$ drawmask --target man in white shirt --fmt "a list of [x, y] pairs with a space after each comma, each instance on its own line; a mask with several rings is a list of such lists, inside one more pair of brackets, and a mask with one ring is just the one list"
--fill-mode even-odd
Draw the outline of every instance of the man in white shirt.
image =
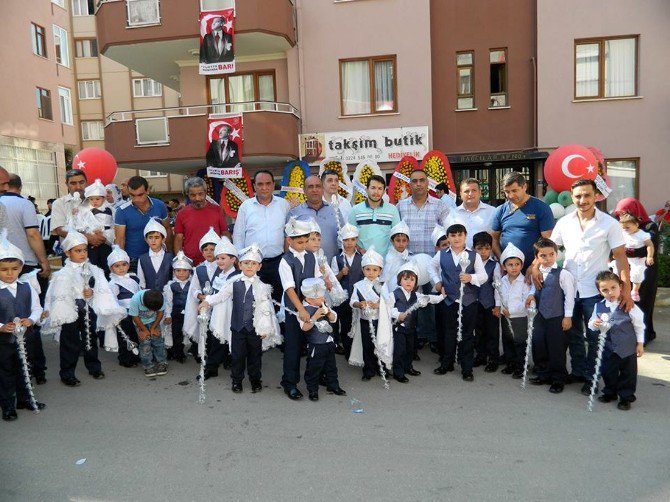
[[[595, 279], [598, 273], [608, 269], [610, 252], [616, 261], [620, 276], [623, 282], [621, 305], [628, 313], [634, 305], [630, 295], [629, 268], [625, 253], [623, 234], [615, 219], [595, 207], [596, 197], [596, 184], [591, 180], [578, 180], [572, 186], [571, 190], [573, 203], [577, 210], [559, 219], [550, 237], [556, 244], [565, 248], [565, 260], [563, 266], [575, 277], [577, 284], [577, 294], [573, 314], [573, 323], [569, 336], [569, 346], [573, 379], [583, 382], [582, 392], [588, 396], [594, 371], [598, 340], [598, 332], [588, 329], [587, 324], [591, 316], [595, 305], [601, 298], [595, 283]], [[537, 285], [541, 287], [541, 273], [535, 263], [533, 267], [533, 277]], [[585, 330], [588, 349], [584, 346], [584, 335]]]
[[[323, 187], [323, 201], [332, 205], [336, 210], [338, 217], [338, 228], [344, 225], [348, 222], [349, 214], [352, 208], [351, 203], [345, 198], [338, 194], [339, 184], [339, 177], [336, 171], [332, 170], [325, 170], [321, 176], [321, 180]], [[336, 198], [336, 203], [333, 202], [334, 195]]]
[[463, 203], [449, 212], [445, 226], [447, 229], [451, 224], [459, 223], [465, 226], [467, 230], [466, 246], [472, 248], [473, 245], [472, 240], [474, 235], [483, 231], [490, 233], [492, 232], [492, 224], [496, 209], [492, 206], [481, 201], [481, 186], [479, 180], [472, 178], [467, 178], [460, 183], [460, 195]]
[[274, 178], [271, 172], [266, 170], [259, 170], [254, 176], [253, 180], [255, 196], [243, 202], [240, 206], [233, 230], [233, 243], [238, 250], [245, 248], [255, 243], [259, 246], [264, 256], [261, 268], [258, 275], [264, 283], [271, 285], [273, 289], [272, 296], [277, 301], [281, 301], [282, 289], [278, 268], [284, 249], [284, 227], [290, 207], [285, 199], [273, 195], [275, 185]]

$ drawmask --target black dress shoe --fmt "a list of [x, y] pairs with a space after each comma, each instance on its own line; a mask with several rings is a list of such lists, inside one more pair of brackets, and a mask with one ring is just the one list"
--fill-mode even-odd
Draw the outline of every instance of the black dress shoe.
[[338, 344], [335, 349], [335, 353], [338, 355], [343, 355], [345, 354], [345, 350], [343, 346]]
[[529, 382], [533, 385], [547, 385], [551, 384], [551, 381], [543, 377], [537, 376], [529, 379]]
[[[205, 381], [209, 379], [214, 377], [218, 377], [218, 371], [214, 371], [205, 369], [204, 372], [204, 379]], [[200, 375], [199, 375], [195, 378], [198, 380], [200, 380]]]
[[255, 381], [251, 383], [251, 392], [254, 393], [261, 392], [262, 390], [262, 381]]
[[318, 391], [313, 391], [315, 392], [309, 392], [309, 397], [308, 395], [309, 400], [315, 402], [319, 400]]
[[631, 405], [630, 401], [626, 400], [620, 400], [617, 405], [617, 407], [620, 411], [621, 410], [627, 411], [631, 409]]
[[292, 400], [298, 400], [302, 398], [303, 396], [301, 392], [296, 388], [290, 388], [292, 389], [285, 390], [286, 395]]
[[105, 376], [104, 372], [100, 371], [98, 371], [96, 372], [90, 373], [91, 377], [97, 380], [100, 380], [105, 378]]
[[467, 382], [471, 382], [474, 380], [473, 375], [472, 373], [467, 373], [462, 375], [462, 379]]
[[564, 388], [564, 383], [555, 382], [553, 383], [552, 383], [549, 389], [550, 394], [551, 393], [556, 394], [563, 392]]
[[[33, 409], [30, 402], [28, 401], [18, 401], [16, 405], [16, 409], [26, 409], [31, 410]], [[38, 410], [42, 410], [42, 409], [46, 408], [46, 403], [36, 402], [36, 406]]]
[[13, 421], [17, 419], [18, 417], [16, 410], [3, 410], [2, 413], [2, 420], [7, 421]]
[[421, 360], [419, 354], [417, 353], [415, 353], [413, 357], [413, 361], [419, 361]]
[[[581, 389], [581, 393], [586, 396], [590, 396], [591, 392], [591, 385], [593, 385], [589, 382], [587, 382], [582, 385]], [[596, 395], [598, 391], [598, 387], [596, 385], [595, 390]]]
[[66, 386], [75, 387], [80, 385], [81, 383], [77, 378], [73, 377], [69, 378], [63, 378], [61, 379], [62, 383], [66, 385]]
[[474, 359], [473, 366], [474, 367], [479, 367], [485, 365], [487, 361], [485, 357], [477, 357]]
[[616, 401], [617, 397], [616, 395], [611, 395], [603, 394], [597, 398], [598, 401], [602, 403], [609, 403], [613, 401]]
[[368, 375], [363, 375], [362, 377], [362, 381], [370, 381], [372, 377]]
[[407, 374], [411, 376], [417, 376], [421, 375], [421, 371], [419, 371], [413, 368], [409, 369], [411, 370], [406, 371], [406, 375]]
[[501, 373], [506, 375], [510, 375], [514, 373], [514, 366], [510, 365], [506, 365], [501, 371]]
[[242, 393], [243, 389], [242, 384], [240, 383], [233, 383], [231, 387], [232, 392], [237, 393]]
[[523, 369], [515, 369], [512, 374], [512, 378], [515, 379], [520, 379], [522, 378], [524, 373]]
[[394, 379], [400, 383], [408, 383], [409, 381], [409, 379], [408, 378], [404, 376], [400, 377], [394, 376]]
[[333, 394], [338, 396], [342, 396], [346, 395], [346, 391], [345, 391], [339, 387], [335, 388], [337, 389], [327, 389], [327, 393], [329, 394]]
[[36, 377], [36, 383], [37, 385], [41, 385], [46, 384], [47, 380], [44, 376], [38, 376], [40, 377]]
[[495, 362], [492, 361], [488, 363], [487, 364], [484, 369], [485, 372], [490, 373], [496, 372], [498, 369], [498, 364]]
[[444, 366], [439, 366], [433, 370], [433, 373], [437, 375], [446, 375], [446, 374], [448, 371], [446, 367]]

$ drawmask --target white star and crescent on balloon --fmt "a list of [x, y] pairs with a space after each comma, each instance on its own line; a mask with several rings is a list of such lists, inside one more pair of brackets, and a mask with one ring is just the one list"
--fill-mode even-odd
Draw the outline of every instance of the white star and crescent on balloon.
[[85, 168], [86, 164], [84, 161], [79, 161], [77, 165], [77, 167], [81, 170], [83, 170]]

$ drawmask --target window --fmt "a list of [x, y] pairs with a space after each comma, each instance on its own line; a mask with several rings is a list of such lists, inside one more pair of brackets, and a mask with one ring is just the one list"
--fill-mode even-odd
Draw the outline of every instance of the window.
[[38, 117], [44, 119], [53, 120], [52, 108], [51, 101], [51, 95], [49, 90], [43, 88], [37, 87], [36, 90], [36, 101], [38, 113]]
[[157, 171], [145, 170], [139, 170], [139, 176], [141, 176], [147, 178], [156, 178], [167, 177], [167, 174], [162, 173]]
[[153, 80], [149, 78], [142, 78], [138, 79], [133, 79], [133, 97], [153, 97], [162, 96], [162, 84]]
[[104, 140], [104, 129], [102, 121], [81, 121], [82, 136], [82, 140], [86, 141], [99, 140]]
[[472, 109], [475, 107], [474, 102], [474, 52], [469, 51], [467, 52], [460, 52], [456, 54], [457, 74], [457, 109]]
[[638, 186], [639, 181], [638, 172], [639, 159], [606, 159], [606, 171], [611, 183], [612, 192], [606, 200], [606, 208], [608, 212], [615, 209], [617, 202], [624, 198], [629, 197], [638, 198]]
[[362, 59], [350, 60], [340, 60], [340, 78], [341, 112], [343, 116], [395, 112], [397, 111], [396, 94], [396, 56], [385, 56]]
[[[257, 72], [245, 74], [238, 74], [221, 78], [209, 78], [210, 104], [221, 104], [244, 103], [236, 106], [220, 107], [213, 107], [213, 113], [240, 112], [258, 110], [272, 110], [276, 101], [275, 72]], [[252, 102], [261, 102], [255, 104]]]
[[136, 119], [136, 140], [138, 145], [152, 145], [169, 144], [168, 118], [164, 117], [155, 117], [157, 118]]
[[72, 10], [73, 16], [86, 16], [94, 14], [95, 10], [94, 0], [72, 0]]
[[47, 58], [46, 45], [46, 40], [45, 29], [41, 26], [31, 22], [32, 48], [34, 54]]
[[78, 81], [78, 94], [80, 100], [91, 99], [97, 99], [101, 97], [101, 91], [100, 80], [89, 80], [85, 81]]
[[38, 199], [58, 198], [58, 187], [56, 153], [52, 150], [40, 149], [0, 144], [0, 164], [9, 172], [19, 175], [23, 183], [23, 193], [32, 195]]
[[617, 37], [619, 38], [579, 40], [575, 41], [575, 88], [574, 93], [575, 99], [603, 98], [633, 96], [637, 95], [636, 81], [637, 77], [637, 37]]
[[98, 57], [98, 52], [97, 43], [96, 39], [81, 39], [75, 41], [75, 47], [76, 57], [80, 58], [83, 57]]
[[71, 125], [73, 124], [72, 107], [71, 92], [69, 88], [59, 87], [58, 90], [61, 121], [64, 124]]
[[63, 8], [65, 8], [64, 0], [51, 0], [51, 3], [55, 4]]
[[507, 49], [492, 49], [490, 52], [490, 108], [504, 107], [508, 106], [507, 91]]
[[128, 26], [139, 26], [160, 23], [159, 0], [126, 0], [127, 8], [127, 18]]
[[68, 35], [67, 31], [57, 25], [53, 25], [53, 30], [56, 59], [57, 63], [67, 67], [71, 66], [70, 65]]

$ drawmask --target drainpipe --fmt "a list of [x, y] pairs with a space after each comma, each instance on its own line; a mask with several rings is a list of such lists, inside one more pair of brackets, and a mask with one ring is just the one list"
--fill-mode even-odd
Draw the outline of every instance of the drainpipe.
[[306, 114], [305, 80], [305, 74], [303, 53], [302, 46], [302, 41], [300, 33], [300, 28], [302, 25], [302, 0], [295, 0], [296, 22], [295, 20], [296, 28], [296, 42], [299, 72], [299, 83], [300, 117], [300, 132], [303, 133], [305, 132], [303, 128], [304, 124], [304, 118]]

